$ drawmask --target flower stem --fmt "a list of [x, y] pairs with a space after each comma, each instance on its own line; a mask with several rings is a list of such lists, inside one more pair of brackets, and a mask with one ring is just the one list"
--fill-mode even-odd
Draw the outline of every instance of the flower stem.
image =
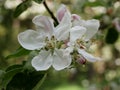
[[45, 0], [43, 2], [43, 4], [48, 12], [49, 12], [50, 16], [52, 17], [55, 22], [56, 25], [58, 25], [58, 21], [51, 10], [50, 10], [45, 1]]
[[32, 90], [40, 90], [41, 86], [45, 80], [47, 76], [47, 72], [43, 77], [38, 83]]

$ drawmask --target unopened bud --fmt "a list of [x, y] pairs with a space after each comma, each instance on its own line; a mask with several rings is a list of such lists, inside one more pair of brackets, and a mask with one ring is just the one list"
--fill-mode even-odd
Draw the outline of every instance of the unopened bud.
[[76, 14], [72, 14], [72, 21], [76, 20], [80, 20], [80, 16]]
[[86, 59], [85, 58], [81, 56], [81, 57], [76, 60], [77, 62], [77, 63], [81, 64], [85, 64], [86, 63]]

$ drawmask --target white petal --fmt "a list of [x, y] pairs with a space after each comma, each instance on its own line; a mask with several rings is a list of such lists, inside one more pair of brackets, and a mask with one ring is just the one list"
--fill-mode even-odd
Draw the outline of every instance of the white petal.
[[98, 30], [98, 29], [100, 25], [99, 21], [94, 19], [90, 20], [87, 20], [84, 24], [84, 25], [87, 29], [85, 36], [85, 40], [87, 41], [95, 35]]
[[64, 15], [67, 10], [66, 6], [65, 6], [63, 3], [57, 11], [57, 16], [56, 16], [58, 21], [60, 22], [62, 19]]
[[52, 65], [53, 57], [51, 55], [50, 51], [41, 51], [38, 56], [36, 56], [33, 58], [31, 64], [32, 62], [32, 65], [37, 71], [42, 70], [46, 70]]
[[33, 21], [34, 24], [36, 24], [37, 30], [44, 34], [45, 32], [45, 35], [49, 36], [47, 37], [51, 37], [51, 35], [52, 35], [54, 30], [54, 26], [52, 21], [49, 17], [45, 16], [39, 16], [41, 15], [34, 17], [32, 21]]
[[70, 46], [66, 48], [64, 52], [65, 55], [70, 55], [71, 52], [72, 54], [74, 47], [72, 46]]
[[100, 57], [95, 57], [92, 55], [88, 53], [84, 50], [82, 49], [78, 49], [79, 54], [80, 54], [87, 60], [91, 62], [94, 62], [102, 59], [98, 58]]
[[44, 40], [45, 39], [44, 36], [43, 36], [36, 31], [32, 30], [27, 30], [23, 32], [18, 35], [18, 40], [22, 47], [26, 49], [31, 50], [39, 49], [43, 47], [45, 45]]
[[64, 40], [68, 39], [69, 35], [69, 33], [71, 25], [71, 16], [69, 12], [66, 12], [62, 20], [58, 26], [56, 27], [55, 31], [55, 35], [58, 40]]
[[67, 67], [71, 64], [71, 56], [69, 55], [65, 55], [65, 53], [63, 49], [55, 49], [55, 50], [53, 58], [53, 67], [57, 70], [61, 70]]
[[75, 42], [77, 38], [78, 39], [82, 38], [82, 37], [85, 33], [86, 32], [86, 28], [81, 26], [76, 26], [74, 27], [70, 30], [70, 40], [71, 42]]

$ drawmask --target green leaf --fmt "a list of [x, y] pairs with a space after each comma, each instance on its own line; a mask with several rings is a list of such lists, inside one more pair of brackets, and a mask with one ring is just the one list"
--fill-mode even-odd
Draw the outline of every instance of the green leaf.
[[14, 17], [18, 17], [20, 14], [26, 10], [27, 10], [27, 8], [31, 6], [31, 0], [26, 0], [24, 1], [17, 6], [14, 12]]
[[40, 3], [44, 0], [32, 0], [38, 3]]
[[20, 68], [16, 68], [9, 71], [5, 73], [3, 78], [2, 81], [2, 86], [1, 84], [2, 88], [6, 88], [7, 84], [10, 82], [14, 75], [15, 75], [20, 72], [21, 72], [22, 68], [21, 66]]
[[21, 47], [19, 48], [13, 53], [7, 56], [5, 59], [9, 59], [14, 57], [18, 57], [22, 56], [27, 55], [32, 51], [28, 50], [27, 50]]
[[7, 72], [11, 70], [23, 67], [23, 65], [17, 64], [15, 65], [10, 66], [6, 69], [6, 73]]
[[117, 40], [119, 36], [119, 34], [115, 28], [114, 27], [110, 27], [112, 28], [109, 28], [105, 39], [106, 43], [110, 44], [114, 44]]
[[[39, 81], [40, 80], [44, 77], [44, 76], [45, 75], [40, 72], [32, 71], [34, 72], [24, 71], [26, 72], [21, 72], [16, 74], [8, 84], [6, 90], [34, 90], [32, 89]], [[41, 89], [36, 89], [39, 90]]]
[[5, 73], [5, 71], [1, 70], [0, 71], [0, 80], [2, 78]]
[[47, 75], [47, 72], [43, 77], [37, 84], [33, 89], [34, 90], [40, 90], [41, 86], [45, 80]]
[[3, 76], [4, 78], [5, 71], [1, 70], [0, 71], [0, 90], [1, 90], [2, 86], [1, 87]]

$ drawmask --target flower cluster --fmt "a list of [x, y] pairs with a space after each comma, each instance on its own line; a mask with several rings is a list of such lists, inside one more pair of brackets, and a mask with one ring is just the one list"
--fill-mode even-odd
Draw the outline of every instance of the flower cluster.
[[18, 35], [18, 40], [21, 46], [26, 49], [31, 50], [35, 50], [39, 51], [39, 54], [32, 59], [32, 65], [37, 71], [42, 70], [46, 70], [50, 68], [52, 65], [55, 70], [61, 70], [70, 66], [72, 62], [77, 62], [85, 64], [86, 60], [93, 62], [101, 59], [99, 57], [95, 57], [87, 52], [86, 49], [87, 42], [90, 42], [90, 40], [96, 32], [97, 32], [100, 25], [99, 26], [99, 21], [94, 19], [85, 21], [86, 20], [82, 20], [79, 16], [75, 14], [71, 14], [65, 5], [61, 5], [59, 9], [57, 11], [57, 16], [56, 16], [59, 23], [56, 27], [54, 25], [52, 19], [46, 16], [41, 16], [41, 15], [34, 17], [32, 21], [36, 26], [36, 31], [34, 30], [27, 30], [23, 32]]

